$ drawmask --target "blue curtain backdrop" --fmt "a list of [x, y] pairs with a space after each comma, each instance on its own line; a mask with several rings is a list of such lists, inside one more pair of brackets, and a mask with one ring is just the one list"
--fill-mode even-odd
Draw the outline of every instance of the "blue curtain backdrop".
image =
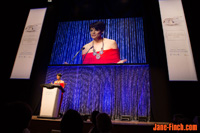
[[122, 115], [131, 115], [135, 121], [140, 116], [145, 116], [150, 118], [150, 88], [149, 69], [149, 65], [107, 65], [105, 66], [49, 66], [48, 71], [46, 77], [46, 83], [50, 83], [56, 80], [56, 74], [61, 73], [63, 74], [62, 78], [67, 84], [65, 88], [66, 91], [64, 95], [61, 108], [61, 112], [64, 112], [69, 109], [74, 109], [81, 113], [86, 114], [90, 114], [93, 110], [97, 110], [107, 113], [112, 116], [113, 119], [118, 119]]
[[[76, 53], [76, 52], [80, 50], [82, 46], [93, 40], [90, 36], [89, 29], [89, 24], [90, 24], [96, 21], [101, 21], [105, 23], [106, 24], [106, 28], [103, 35], [106, 38], [112, 39], [116, 41], [118, 45], [120, 52], [120, 57], [121, 59], [125, 59], [129, 60], [125, 63], [146, 63], [145, 44], [144, 40], [143, 23], [143, 18], [141, 17], [137, 17], [133, 18], [129, 18], [109, 19], [89, 20], [79, 21], [75, 21], [59, 22], [56, 37], [54, 46], [52, 52], [50, 64], [64, 64], [62, 63], [67, 62], [69, 63], [70, 61]], [[82, 64], [82, 59], [81, 52], [70, 65], [71, 64]]]

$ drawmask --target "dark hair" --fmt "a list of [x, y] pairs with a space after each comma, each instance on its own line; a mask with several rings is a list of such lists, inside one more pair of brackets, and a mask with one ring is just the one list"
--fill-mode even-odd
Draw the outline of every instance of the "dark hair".
[[96, 30], [100, 30], [102, 33], [105, 29], [105, 24], [104, 23], [100, 21], [96, 21], [96, 22], [90, 24], [89, 27], [89, 31], [91, 28], [95, 28]]
[[4, 128], [8, 128], [6, 130], [9, 132], [14, 132], [16, 133], [21, 132], [26, 128], [28, 128], [29, 124], [29, 123], [31, 120], [32, 115], [32, 111], [31, 107], [27, 104], [23, 102], [22, 102], [19, 101], [15, 102], [7, 104], [6, 108], [6, 112], [5, 117], [6, 115], [5, 124], [6, 124]]
[[76, 111], [71, 109], [69, 109], [64, 115], [61, 121], [61, 133], [72, 133], [70, 132], [78, 133], [82, 133], [83, 127], [83, 121], [80, 114]]
[[96, 116], [101, 112], [97, 111], [93, 111], [91, 114], [91, 119], [92, 123], [96, 126]]
[[96, 122], [97, 128], [99, 131], [100, 132], [110, 132], [112, 128], [112, 123], [110, 117], [109, 118], [108, 114], [104, 113], [99, 113], [96, 118]]
[[60, 73], [56, 74], [61, 77], [62, 77], [62, 74]]

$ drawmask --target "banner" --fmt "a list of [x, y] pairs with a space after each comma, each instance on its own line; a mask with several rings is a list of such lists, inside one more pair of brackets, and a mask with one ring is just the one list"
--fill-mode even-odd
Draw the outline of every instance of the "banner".
[[189, 36], [187, 27], [185, 17], [181, 0], [159, 0], [160, 10], [161, 16], [164, 35], [166, 53], [167, 57], [168, 70], [169, 74], [169, 80], [172, 81], [197, 81], [197, 77], [194, 63], [192, 51]]
[[11, 77], [9, 78], [24, 79], [29, 79], [31, 74], [32, 68], [38, 43], [43, 22], [46, 10], [46, 8], [42, 8], [38, 9], [30, 9], [30, 11], [28, 17], [23, 33], [21, 40], [16, 57], [11, 75]]

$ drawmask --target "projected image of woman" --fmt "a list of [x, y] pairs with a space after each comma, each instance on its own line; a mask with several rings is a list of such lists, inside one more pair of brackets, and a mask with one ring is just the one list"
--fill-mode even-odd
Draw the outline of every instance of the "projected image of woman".
[[82, 51], [82, 56], [83, 64], [102, 64], [119, 63], [123, 63], [127, 61], [126, 59], [122, 60], [120, 60], [120, 55], [118, 47], [116, 42], [117, 41], [106, 38], [103, 38], [102, 35], [105, 29], [105, 25], [103, 22], [97, 21], [97, 22], [90, 24], [89, 28], [90, 30], [90, 34], [93, 40], [89, 43], [83, 46], [86, 48]]

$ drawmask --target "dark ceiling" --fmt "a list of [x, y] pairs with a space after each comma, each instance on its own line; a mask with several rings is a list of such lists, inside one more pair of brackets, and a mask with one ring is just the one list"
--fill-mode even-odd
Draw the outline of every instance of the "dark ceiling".
[[70, 19], [87, 19], [106, 18], [114, 18], [125, 17], [142, 16], [142, 0], [75, 0], [71, 2], [62, 0], [63, 1], [59, 1], [58, 6], [59, 4], [59, 9], [58, 9], [60, 17], [61, 20]]

